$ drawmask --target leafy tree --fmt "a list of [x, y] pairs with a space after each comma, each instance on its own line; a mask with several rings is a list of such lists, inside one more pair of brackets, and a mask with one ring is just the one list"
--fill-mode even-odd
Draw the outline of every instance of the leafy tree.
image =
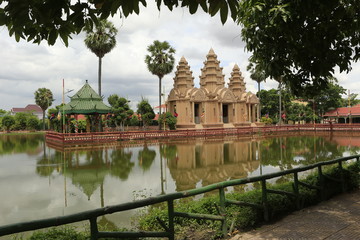
[[113, 94], [108, 97], [108, 101], [111, 107], [111, 111], [113, 115], [110, 118], [111, 122], [118, 128], [119, 126], [123, 131], [126, 121], [129, 121], [129, 118], [133, 115], [134, 111], [130, 109], [130, 107], [128, 103], [131, 102], [125, 98], [121, 97], [120, 98], [117, 94]]
[[267, 77], [276, 79], [282, 76], [285, 82], [289, 83], [290, 88], [296, 93], [300, 93], [304, 85], [310, 85], [316, 89], [321, 89], [328, 83], [334, 72], [335, 67], [339, 67], [341, 73], [351, 71], [351, 61], [357, 61], [360, 56], [360, 21], [360, 2], [356, 0], [341, 1], [335, 0], [324, 1], [318, 0], [295, 1], [291, 0], [278, 1], [260, 0], [255, 1], [249, 0], [239, 1], [238, 23], [242, 26], [242, 38], [246, 44], [246, 49], [252, 53], [250, 61], [256, 64], [258, 68], [264, 71]]
[[359, 94], [352, 93], [347, 97], [342, 99], [342, 102], [341, 107], [348, 107], [350, 104], [350, 106], [354, 106], [360, 104], [360, 99], [357, 99], [358, 95]]
[[38, 130], [39, 128], [40, 123], [39, 119], [35, 116], [31, 116], [27, 118], [27, 124], [26, 122], [27, 128], [27, 129], [32, 130]]
[[133, 126], [138, 126], [139, 124], [139, 119], [137, 115], [133, 115], [130, 120], [130, 125]]
[[0, 109], [0, 116], [2, 116], [6, 114], [8, 112], [6, 110]]
[[287, 120], [290, 120], [295, 122], [300, 121], [309, 122], [314, 120], [314, 117], [316, 120], [316, 117], [311, 106], [308, 104], [301, 104], [294, 102], [292, 102], [289, 106], [287, 110]]
[[9, 115], [7, 115], [3, 117], [2, 120], [2, 125], [6, 128], [7, 132], [10, 132], [11, 127], [15, 124], [15, 120], [13, 116]]
[[[159, 117], [161, 114], [161, 82], [164, 75], [168, 74], [172, 71], [174, 67], [175, 61], [173, 54], [175, 54], [175, 49], [172, 48], [169, 43], [165, 41], [161, 42], [156, 39], [153, 44], [149, 45], [147, 49], [150, 55], [146, 55], [145, 62], [149, 71], [154, 75], [158, 76], [159, 80]], [[159, 129], [161, 129], [160, 127], [159, 125]]]
[[[262, 97], [260, 99], [262, 107], [262, 115], [265, 115], [271, 118], [275, 123], [278, 122], [279, 118], [279, 93], [277, 89], [272, 89], [268, 90], [261, 90], [260, 93]], [[283, 109], [287, 110], [293, 98], [293, 95], [287, 90], [283, 90], [281, 91], [282, 97], [281, 99], [282, 103]]]
[[17, 130], [25, 130], [27, 127], [27, 120], [30, 116], [34, 116], [32, 114], [23, 112], [19, 112], [14, 115], [15, 121], [14, 129]]
[[101, 97], [101, 75], [102, 59], [104, 55], [110, 52], [116, 45], [116, 35], [118, 31], [111, 22], [107, 21], [106, 18], [98, 21], [94, 28], [94, 25], [89, 25], [86, 29], [87, 36], [84, 41], [87, 48], [92, 52], [98, 57], [98, 93]]
[[145, 128], [150, 125], [155, 116], [153, 109], [149, 103], [147, 99], [142, 98], [142, 101], [138, 103], [137, 108], [137, 113], [140, 114], [141, 119]]
[[34, 93], [35, 97], [35, 101], [38, 106], [42, 109], [43, 113], [43, 130], [45, 130], [45, 112], [48, 107], [51, 106], [53, 101], [54, 101], [52, 91], [46, 88], [40, 88]]
[[170, 130], [175, 130], [176, 128], [177, 118], [170, 113], [171, 112], [168, 112], [164, 113], [160, 116], [158, 122], [159, 120], [159, 125], [162, 126], [163, 126], [163, 125], [165, 121], [165, 125], [169, 127]]
[[61, 123], [59, 119], [58, 120], [59, 112], [60, 105], [58, 106], [55, 107], [57, 108], [52, 108], [48, 109], [48, 116], [47, 116], [49, 120], [50, 125], [50, 129], [57, 130], [55, 131], [60, 131], [61, 127]]
[[[72, 34], [79, 34], [86, 25], [92, 26], [93, 24], [98, 22], [98, 15], [103, 19], [107, 19], [110, 15], [113, 16], [119, 11], [121, 17], [126, 17], [130, 14], [134, 13], [139, 14], [140, 10], [140, 3], [146, 7], [147, 5], [147, 0], [128, 1], [118, 0], [107, 1], [97, 0], [80, 1], [58, 0], [46, 0], [42, 1], [34, 0], [21, 1], [5, 0], [0, 0], [0, 26], [6, 26], [9, 32], [10, 36], [14, 36], [18, 42], [21, 38], [38, 44], [42, 41], [47, 41], [49, 45], [54, 45], [59, 36], [67, 47], [68, 41]], [[213, 16], [220, 12], [221, 21], [225, 24], [230, 9], [231, 16], [235, 21], [236, 17], [238, 1], [234, 0], [208, 1], [204, 0], [196, 1], [188, 1], [173, 0], [169, 1], [156, 1], [159, 11], [163, 3], [171, 12], [175, 6], [188, 7], [190, 14], [196, 13], [200, 6], [203, 11]]]
[[337, 80], [333, 78], [332, 82], [329, 83], [327, 87], [325, 87], [312, 96], [311, 96], [307, 98], [309, 102], [313, 102], [310, 104], [313, 105], [313, 103], [316, 109], [317, 115], [321, 116], [328, 111], [332, 109], [335, 109], [342, 106], [343, 102], [342, 98], [342, 94], [345, 94], [346, 90], [342, 87], [340, 85], [336, 84]]

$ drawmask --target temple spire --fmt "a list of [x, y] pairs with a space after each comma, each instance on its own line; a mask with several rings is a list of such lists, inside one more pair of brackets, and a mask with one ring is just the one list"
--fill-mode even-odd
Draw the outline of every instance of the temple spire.
[[239, 67], [237, 64], [235, 64], [231, 73], [231, 77], [229, 79], [230, 81], [228, 85], [229, 85], [229, 89], [232, 90], [235, 95], [239, 97], [246, 91], [246, 85], [245, 87], [244, 77], [243, 77]]
[[177, 69], [175, 73], [174, 82], [174, 88], [179, 90], [181, 93], [185, 93], [186, 91], [187, 90], [193, 87], [194, 87], [194, 77], [192, 76], [192, 72], [190, 69], [190, 67], [184, 56], [182, 56], [177, 67], [176, 66]]
[[222, 72], [223, 67], [220, 67], [220, 62], [221, 61], [217, 60], [217, 56], [212, 48], [211, 48], [208, 53], [206, 57], [206, 61], [204, 63], [204, 67], [201, 69], [200, 84], [201, 87], [206, 88], [211, 92], [214, 92], [217, 87], [224, 87], [225, 82], [224, 81], [224, 76]]

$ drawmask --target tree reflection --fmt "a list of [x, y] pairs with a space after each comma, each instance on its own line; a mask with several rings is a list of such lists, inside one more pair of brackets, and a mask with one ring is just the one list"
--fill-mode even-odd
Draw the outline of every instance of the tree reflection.
[[132, 151], [124, 151], [126, 150], [122, 148], [120, 149], [113, 150], [110, 156], [111, 160], [111, 169], [110, 174], [119, 178], [122, 180], [127, 180], [131, 171], [133, 170], [134, 164], [131, 160], [132, 155]]
[[0, 135], [0, 155], [10, 154], [17, 153], [27, 153], [28, 155], [37, 154], [41, 152], [41, 150], [39, 147], [40, 143], [44, 141], [44, 135], [42, 134], [30, 134], [28, 135]]
[[149, 170], [154, 160], [156, 155], [156, 151], [148, 148], [146, 144], [143, 149], [139, 151], [138, 156], [139, 164], [142, 168], [144, 172], [145, 171]]

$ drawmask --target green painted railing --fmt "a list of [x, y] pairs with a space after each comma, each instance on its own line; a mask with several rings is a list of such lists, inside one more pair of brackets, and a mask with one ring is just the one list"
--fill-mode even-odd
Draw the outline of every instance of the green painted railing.
[[[226, 224], [226, 206], [232, 204], [243, 206], [250, 206], [256, 208], [264, 209], [264, 220], [269, 221], [269, 210], [267, 196], [269, 193], [278, 194], [283, 194], [291, 197], [295, 201], [298, 208], [301, 208], [300, 201], [299, 187], [300, 185], [313, 189], [318, 189], [320, 196], [324, 196], [324, 182], [322, 179], [329, 177], [323, 173], [322, 167], [327, 165], [338, 164], [339, 169], [342, 169], [342, 163], [351, 160], [359, 162], [360, 155], [355, 155], [327, 161], [274, 173], [258, 176], [226, 181], [191, 190], [168, 194], [116, 205], [64, 216], [14, 224], [3, 226], [0, 227], [0, 236], [57, 226], [74, 223], [86, 220], [90, 222], [90, 231], [92, 240], [96, 240], [101, 238], [164, 237], [170, 239], [174, 239], [175, 235], [174, 224], [174, 217], [180, 217], [212, 220], [217, 221], [221, 221], [221, 230], [224, 235], [228, 232], [228, 227]], [[168, 224], [158, 218], [159, 224], [164, 228], [164, 232], [102, 232], [98, 230], [97, 219], [100, 216], [148, 206], [165, 202], [167, 203], [168, 213]], [[209, 192], [214, 190], [219, 190], [219, 198], [218, 215], [177, 212], [174, 209], [174, 201], [178, 199], [185, 198]], [[242, 202], [228, 199], [225, 196], [225, 188], [238, 185], [252, 183], [254, 182], [261, 182], [262, 196], [262, 204], [258, 205], [253, 203]], [[267, 180], [286, 175], [293, 174], [294, 184], [293, 192], [288, 192], [270, 189], [267, 189]], [[320, 181], [320, 186], [313, 186], [299, 180], [298, 175], [302, 172], [312, 169], [317, 169]], [[341, 178], [332, 180], [342, 183], [343, 191], [345, 191], [345, 181]]]

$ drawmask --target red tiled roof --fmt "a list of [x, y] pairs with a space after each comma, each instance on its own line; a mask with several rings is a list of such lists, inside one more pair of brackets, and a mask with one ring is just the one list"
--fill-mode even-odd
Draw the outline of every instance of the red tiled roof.
[[28, 111], [42, 112], [42, 109], [40, 108], [41, 107], [35, 104], [29, 104], [24, 108]]
[[344, 107], [338, 108], [334, 110], [327, 112], [323, 115], [326, 117], [334, 117], [343, 116], [347, 116], [351, 114], [353, 116], [355, 115], [360, 116], [360, 105], [354, 105], [356, 106], [348, 107]]
[[33, 112], [42, 113], [42, 110], [38, 105], [34, 104], [29, 104], [24, 108], [12, 108], [12, 110], [11, 111], [15, 113], [20, 112]]

